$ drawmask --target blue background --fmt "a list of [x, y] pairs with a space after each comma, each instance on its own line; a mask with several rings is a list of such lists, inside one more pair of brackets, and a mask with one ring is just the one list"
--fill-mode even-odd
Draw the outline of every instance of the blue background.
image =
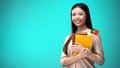
[[66, 35], [70, 34], [71, 32], [71, 24], [70, 15], [71, 7], [76, 3], [81, 2], [85, 3], [89, 6], [93, 27], [98, 29], [100, 32], [102, 38], [102, 42], [105, 55], [105, 62], [103, 66], [98, 66], [100, 65], [95, 64], [97, 68], [120, 68], [119, 59], [120, 51], [119, 53], [120, 43], [119, 41], [120, 35], [119, 27], [120, 23], [120, 10], [119, 5], [120, 7], [120, 1], [114, 0], [93, 0], [95, 1], [87, 0], [0, 0], [0, 68], [63, 68], [60, 64], [60, 58], [63, 45]]

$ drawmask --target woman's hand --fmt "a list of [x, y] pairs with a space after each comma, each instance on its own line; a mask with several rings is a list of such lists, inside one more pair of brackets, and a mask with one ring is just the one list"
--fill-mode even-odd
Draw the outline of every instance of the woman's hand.
[[91, 50], [82, 46], [82, 44], [81, 44], [77, 42], [76, 41], [75, 45], [72, 45], [72, 52], [77, 52], [83, 57], [81, 58], [87, 57], [91, 54]]
[[72, 44], [72, 52], [80, 52], [83, 47], [81, 44], [76, 42], [73, 46]]
[[87, 48], [85, 48], [83, 47], [80, 52], [79, 55], [83, 56], [82, 57], [82, 58], [87, 57], [89, 57], [90, 53], [91, 55], [91, 50]]

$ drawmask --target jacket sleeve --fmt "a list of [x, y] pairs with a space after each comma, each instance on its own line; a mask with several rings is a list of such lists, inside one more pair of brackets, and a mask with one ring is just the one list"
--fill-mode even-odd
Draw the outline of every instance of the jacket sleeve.
[[60, 63], [63, 67], [64, 65], [65, 58], [67, 58], [67, 55], [63, 52], [62, 51]]
[[97, 35], [95, 35], [93, 41], [94, 41], [93, 45], [95, 56], [96, 54], [97, 60], [95, 62], [100, 65], [104, 64], [105, 59], [104, 58], [104, 52], [103, 51], [101, 39], [99, 34]]
[[[64, 50], [62, 50], [60, 62], [61, 65], [64, 66], [64, 59], [68, 57], [67, 56], [63, 51]], [[69, 34], [68, 36], [66, 36], [64, 43], [65, 44], [66, 43], [70, 36]]]

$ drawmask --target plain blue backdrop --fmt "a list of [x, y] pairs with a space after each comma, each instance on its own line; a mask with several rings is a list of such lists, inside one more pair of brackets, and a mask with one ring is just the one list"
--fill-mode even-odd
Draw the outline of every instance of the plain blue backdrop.
[[63, 45], [66, 35], [70, 34], [71, 32], [71, 24], [70, 15], [71, 7], [76, 3], [82, 2], [87, 4], [89, 6], [93, 27], [99, 30], [102, 38], [102, 42], [105, 56], [105, 61], [104, 65], [100, 66], [96, 64], [95, 64], [97, 68], [120, 68], [119, 61], [120, 61], [119, 57], [120, 53], [120, 45], [119, 38], [120, 33], [119, 29], [120, 21], [120, 10], [119, 5], [120, 7], [120, 1], [114, 0], [93, 0], [95, 1], [89, 0], [0, 0], [0, 68], [63, 68], [60, 64], [60, 58]]

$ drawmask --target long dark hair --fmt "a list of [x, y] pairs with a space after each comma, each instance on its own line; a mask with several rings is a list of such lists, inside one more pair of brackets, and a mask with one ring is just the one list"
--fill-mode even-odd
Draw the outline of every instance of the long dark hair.
[[[89, 9], [87, 5], [83, 3], [78, 3], [74, 5], [73, 6], [71, 10], [71, 22], [72, 30], [72, 34], [75, 33], [77, 29], [77, 25], [76, 27], [75, 25], [72, 21], [72, 11], [73, 9], [78, 7], [82, 9], [84, 12], [85, 10], [86, 15], [86, 19], [85, 23], [88, 28], [92, 29], [92, 22], [91, 21]], [[67, 56], [67, 48], [69, 43], [71, 39], [71, 37], [72, 35], [70, 37], [64, 45], [63, 50], [63, 51]]]

